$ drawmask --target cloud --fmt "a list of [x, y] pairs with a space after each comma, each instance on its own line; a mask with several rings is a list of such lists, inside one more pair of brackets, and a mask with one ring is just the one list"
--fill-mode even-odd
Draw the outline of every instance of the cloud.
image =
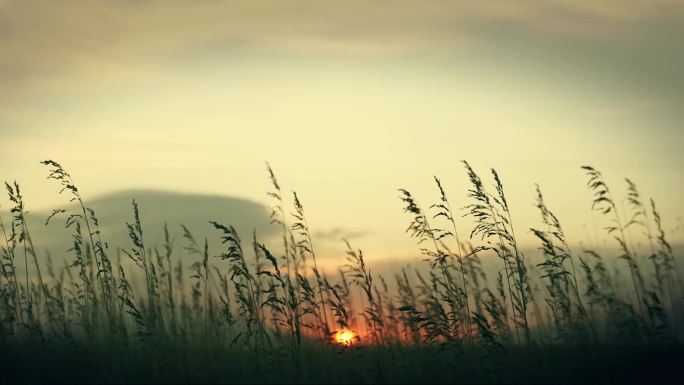
[[[202, 241], [203, 237], [208, 237], [213, 255], [220, 249], [219, 240], [220, 233], [209, 224], [210, 220], [235, 227], [246, 244], [251, 241], [252, 231], [256, 229], [257, 235], [262, 242], [268, 241], [276, 234], [277, 228], [271, 225], [268, 210], [260, 204], [243, 199], [202, 194], [188, 194], [156, 190], [128, 190], [112, 193], [86, 202], [89, 208], [94, 209], [99, 221], [103, 239], [109, 244], [111, 253], [115, 253], [116, 246], [125, 249], [132, 247], [125, 224], [133, 221], [131, 200], [135, 198], [139, 206], [145, 243], [148, 248], [160, 248], [163, 241], [163, 225], [167, 224], [177, 252], [181, 253], [186, 241], [182, 238], [180, 224], [185, 225], [193, 234], [198, 241]], [[51, 211], [29, 213], [27, 219], [38, 251], [50, 250], [56, 258], [72, 255], [66, 251], [72, 246], [71, 230], [63, 227], [66, 216], [54, 217], [46, 227], [45, 220]], [[71, 205], [71, 210], [78, 213], [78, 207]]]
[[[54, 123], [45, 118], [64, 104], [81, 105], [90, 100], [125, 99], [173, 84], [197, 82], [196, 76], [208, 69], [251, 68], [254, 61], [273, 66], [280, 61], [335, 59], [365, 60], [388, 59], [398, 64], [410, 60], [433, 57], [461, 60], [478, 57], [480, 51], [498, 52], [485, 60], [490, 64], [531, 53], [547, 52], [546, 61], [558, 58], [565, 66], [573, 50], [581, 57], [592, 57], [592, 62], [580, 65], [592, 69], [599, 60], [632, 77], [636, 65], [645, 79], [671, 88], [676, 85], [681, 54], [672, 53], [673, 35], [681, 34], [681, 28], [663, 28], [657, 21], [664, 18], [682, 19], [684, 3], [672, 0], [611, 0], [595, 2], [580, 0], [408, 1], [316, 1], [300, 0], [210, 1], [153, 0], [149, 1], [0, 0], [0, 115], [3, 136], [46, 130]], [[629, 48], [634, 38], [629, 31], [649, 37]], [[647, 53], [640, 56], [623, 54], [631, 51]]]
[[362, 231], [352, 231], [346, 230], [339, 228], [334, 228], [327, 231], [317, 231], [312, 235], [316, 238], [325, 241], [335, 242], [339, 243], [344, 239], [350, 240], [365, 237], [371, 234], [370, 232]]
[[181, 60], [188, 54], [195, 58], [233, 49], [266, 52], [366, 55], [408, 54], [417, 52], [447, 50], [466, 44], [485, 29], [500, 24], [512, 24], [534, 31], [549, 33], [592, 35], [610, 32], [618, 34], [632, 23], [671, 14], [674, 9], [682, 9], [682, 3], [670, 0], [620, 0], [593, 2], [578, 0], [540, 1], [536, 0], [514, 1], [505, 0], [481, 2], [427, 1], [303, 1], [107, 1], [38, 1], [4, 0], [0, 5], [0, 83], [39, 83], [43, 85], [59, 75], [92, 72], [100, 74], [116, 73], [143, 78], [160, 71], [166, 61]]

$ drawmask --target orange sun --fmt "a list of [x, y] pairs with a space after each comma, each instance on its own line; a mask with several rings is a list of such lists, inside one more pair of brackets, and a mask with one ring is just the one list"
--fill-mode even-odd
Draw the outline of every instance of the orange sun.
[[337, 331], [334, 335], [334, 340], [337, 344], [347, 346], [353, 345], [358, 338], [356, 334], [352, 331], [348, 329], [344, 329]]

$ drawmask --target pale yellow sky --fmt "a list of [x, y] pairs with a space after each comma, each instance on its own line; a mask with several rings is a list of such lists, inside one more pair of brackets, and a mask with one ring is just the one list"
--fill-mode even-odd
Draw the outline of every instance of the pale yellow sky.
[[[540, 223], [534, 206], [534, 183], [540, 183], [548, 202], [575, 241], [586, 241], [587, 232], [605, 224], [589, 210], [591, 200], [580, 165], [592, 164], [604, 173], [618, 195], [623, 196], [625, 175], [636, 182], [644, 196], [655, 198], [668, 229], [684, 211], [681, 203], [684, 124], [684, 51], [677, 40], [684, 32], [684, 7], [680, 1], [555, 1], [431, 2], [187, 1], [0, 1], [0, 161], [3, 179], [21, 183], [30, 209], [55, 208], [63, 202], [38, 161], [49, 158], [62, 162], [71, 172], [87, 198], [131, 187], [231, 195], [267, 203], [264, 161], [270, 161], [286, 191], [295, 189], [303, 200], [312, 229], [325, 232], [336, 228], [368, 234], [354, 242], [374, 257], [415, 252], [414, 242], [403, 233], [408, 222], [396, 190], [401, 187], [412, 191], [425, 207], [438, 199], [431, 175], [440, 176], [455, 207], [466, 206], [467, 179], [459, 160], [467, 160], [489, 181], [488, 167], [495, 167], [504, 181], [518, 234], [524, 243], [533, 244], [527, 229]], [[467, 235], [471, 225], [463, 220], [460, 231]]]

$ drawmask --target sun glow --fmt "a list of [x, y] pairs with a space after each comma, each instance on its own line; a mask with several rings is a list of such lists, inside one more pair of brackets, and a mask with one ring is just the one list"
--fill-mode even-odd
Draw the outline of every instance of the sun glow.
[[334, 335], [334, 340], [337, 344], [347, 346], [353, 345], [358, 339], [358, 337], [356, 333], [348, 329], [344, 329], [337, 331]]

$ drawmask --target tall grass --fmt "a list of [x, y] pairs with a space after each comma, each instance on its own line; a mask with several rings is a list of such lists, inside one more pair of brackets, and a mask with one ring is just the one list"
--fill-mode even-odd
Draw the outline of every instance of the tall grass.
[[[612, 238], [630, 276], [628, 291], [598, 251], [571, 247], [560, 220], [547, 205], [539, 186], [535, 189], [540, 222], [527, 227], [539, 242], [541, 252], [536, 264], [519, 246], [512, 214], [499, 173], [491, 169], [492, 190], [467, 162], [463, 162], [470, 185], [462, 212], [455, 210], [440, 179], [434, 176], [439, 200], [425, 210], [407, 189], [399, 189], [404, 211], [411, 217], [406, 232], [416, 240], [425, 265], [399, 267], [390, 281], [370, 268], [363, 252], [346, 241], [347, 256], [329, 276], [323, 269], [300, 197], [293, 191], [290, 215], [273, 169], [267, 163], [272, 222], [281, 230], [281, 242], [273, 245], [252, 232], [251, 249], [245, 247], [236, 227], [209, 220], [216, 232], [197, 238], [186, 225], [176, 229], [163, 225], [161, 247], [148, 245], [141, 208], [132, 200], [131, 221], [125, 224], [131, 244], [118, 246], [114, 262], [94, 211], [86, 203], [70, 174], [56, 161], [47, 160], [48, 179], [55, 180], [74, 205], [54, 210], [45, 223], [61, 216], [71, 241], [71, 261], [62, 267], [37, 251], [26, 218], [27, 210], [18, 183], [5, 184], [11, 204], [8, 223], [0, 216], [3, 239], [0, 269], [0, 333], [5, 351], [20, 352], [28, 345], [45, 352], [60, 352], [96, 366], [89, 368], [115, 382], [135, 378], [157, 382], [220, 380], [283, 382], [335, 381], [398, 382], [419, 372], [441, 381], [555, 381], [555, 377], [536, 377], [534, 362], [546, 360], [557, 368], [584, 361], [582, 354], [620, 354], [614, 349], [627, 342], [640, 349], [678, 349], [681, 345], [682, 285], [679, 263], [653, 199], [644, 200], [632, 180], [627, 179], [626, 199], [631, 214], [626, 222], [601, 172], [583, 165], [594, 198], [590, 205], [607, 219], [606, 235]], [[630, 243], [628, 229], [640, 228], [649, 246], [644, 257]], [[496, 258], [501, 262], [492, 282], [481, 265], [484, 258]], [[474, 219], [469, 238], [458, 231], [461, 215]], [[344, 329], [357, 333], [351, 343], [337, 344], [333, 338]], [[175, 361], [179, 364], [171, 378], [164, 368]], [[212, 256], [210, 245], [215, 242], [221, 251]], [[179, 234], [183, 248], [174, 246]], [[421, 364], [432, 368], [430, 372], [421, 371]], [[472, 368], [457, 364], [472, 361]], [[535, 296], [544, 295], [540, 306]]]

